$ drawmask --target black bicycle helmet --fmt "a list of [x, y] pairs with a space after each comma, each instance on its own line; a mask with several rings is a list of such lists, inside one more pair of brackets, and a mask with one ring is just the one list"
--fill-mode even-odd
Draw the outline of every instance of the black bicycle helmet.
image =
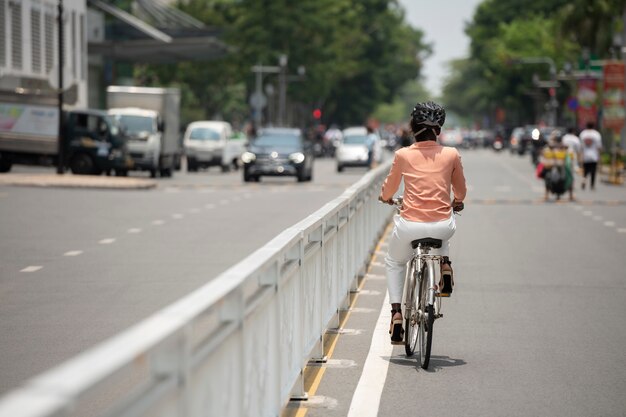
[[420, 126], [440, 128], [444, 125], [445, 119], [445, 109], [438, 104], [431, 101], [421, 103], [417, 103], [411, 113], [411, 126]]

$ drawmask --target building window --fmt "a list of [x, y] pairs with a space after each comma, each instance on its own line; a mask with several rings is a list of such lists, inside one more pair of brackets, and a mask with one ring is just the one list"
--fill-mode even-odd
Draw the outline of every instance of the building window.
[[54, 63], [54, 17], [51, 13], [45, 13], [44, 18], [45, 44], [44, 50], [45, 52], [45, 68], [46, 74], [50, 73], [53, 67]]
[[7, 25], [6, 24], [6, 0], [0, 0], [0, 67], [6, 67], [6, 33], [5, 33]]
[[22, 38], [22, 4], [13, 2], [14, 3], [10, 3], [11, 9], [11, 49], [12, 67], [15, 69], [23, 69]]
[[32, 68], [33, 72], [40, 73], [42, 69], [41, 42], [42, 38], [41, 23], [41, 10], [31, 9], [31, 41], [32, 63]]

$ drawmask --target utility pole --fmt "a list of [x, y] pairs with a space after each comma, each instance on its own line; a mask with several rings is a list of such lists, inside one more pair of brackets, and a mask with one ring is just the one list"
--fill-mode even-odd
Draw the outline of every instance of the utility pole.
[[278, 126], [284, 126], [286, 118], [286, 101], [287, 79], [287, 65], [288, 59], [287, 55], [283, 54], [279, 58], [279, 65], [280, 69], [279, 78], [279, 91], [278, 120], [277, 122]]
[[63, 76], [64, 58], [64, 46], [63, 9], [63, 0], [59, 0], [58, 3], [58, 113], [59, 121], [58, 130], [58, 141], [57, 174], [64, 174], [64, 168], [65, 158], [63, 106], [64, 96], [63, 92], [64, 84]]

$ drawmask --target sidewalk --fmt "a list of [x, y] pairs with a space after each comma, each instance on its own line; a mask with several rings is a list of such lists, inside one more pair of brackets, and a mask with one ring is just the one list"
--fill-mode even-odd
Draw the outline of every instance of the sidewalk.
[[157, 186], [157, 182], [151, 179], [104, 176], [76, 175], [68, 173], [62, 175], [45, 173], [9, 173], [5, 174], [0, 174], [0, 186], [6, 185], [13, 186], [25, 186], [51, 188], [80, 188], [103, 189], [152, 189]]

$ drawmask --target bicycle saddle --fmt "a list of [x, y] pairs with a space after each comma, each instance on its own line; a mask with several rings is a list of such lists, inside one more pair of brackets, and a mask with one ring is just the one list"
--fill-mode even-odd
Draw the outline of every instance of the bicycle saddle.
[[421, 239], [413, 240], [411, 243], [412, 248], [415, 249], [420, 245], [425, 248], [432, 248], [436, 249], [441, 248], [442, 244], [442, 240], [433, 238], [423, 238]]

